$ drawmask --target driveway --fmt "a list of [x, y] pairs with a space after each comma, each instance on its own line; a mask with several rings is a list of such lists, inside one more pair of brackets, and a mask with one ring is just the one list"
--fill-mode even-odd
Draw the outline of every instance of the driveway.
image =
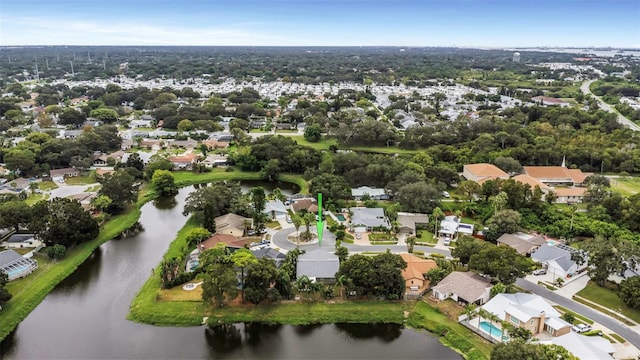
[[88, 188], [100, 185], [98, 182], [93, 184], [83, 185], [74, 185], [58, 184], [59, 187], [50, 191], [51, 198], [58, 198], [58, 197], [62, 198], [78, 194], [85, 192]]
[[635, 331], [628, 326], [619, 321], [601, 313], [591, 308], [566, 298], [547, 289], [523, 279], [517, 279], [515, 284], [522, 288], [530, 291], [552, 302], [591, 319], [623, 337], [637, 348], [640, 348], [640, 333]]

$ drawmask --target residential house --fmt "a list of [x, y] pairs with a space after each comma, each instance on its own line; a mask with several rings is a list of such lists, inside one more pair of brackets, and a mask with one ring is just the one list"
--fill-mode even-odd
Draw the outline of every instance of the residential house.
[[61, 138], [70, 139], [74, 139], [82, 135], [84, 131], [80, 130], [61, 130], [60, 133], [59, 137]]
[[245, 247], [246, 242], [245, 240], [241, 240], [232, 235], [220, 233], [217, 233], [200, 243], [199, 250], [202, 252], [214, 247], [219, 243], [224, 243], [228, 249], [232, 252]]
[[266, 117], [257, 117], [253, 116], [249, 118], [250, 127], [254, 129], [258, 129], [263, 127], [266, 126], [267, 122], [267, 121]]
[[237, 237], [241, 237], [245, 235], [245, 230], [253, 228], [253, 219], [240, 216], [232, 213], [229, 213], [218, 217], [214, 219], [216, 226], [216, 233], [231, 235]]
[[297, 262], [297, 277], [307, 276], [310, 280], [325, 283], [335, 283], [335, 275], [338, 270], [340, 265], [338, 256], [324, 248], [318, 248], [318, 249], [310, 251], [299, 256]]
[[5, 176], [9, 174], [9, 170], [4, 167], [5, 166], [0, 165], [0, 176]]
[[64, 182], [64, 179], [71, 177], [75, 177], [80, 175], [80, 171], [78, 169], [74, 168], [61, 168], [63, 169], [58, 169], [50, 170], [49, 175], [52, 180], [57, 183]]
[[398, 212], [397, 221], [399, 224], [398, 232], [410, 235], [416, 235], [416, 230], [417, 224], [427, 225], [429, 221], [428, 215], [424, 214], [410, 213], [402, 212]]
[[318, 211], [318, 207], [315, 203], [315, 199], [306, 198], [302, 198], [293, 202], [291, 206], [292, 210], [297, 213], [303, 210], [305, 210], [308, 212], [315, 213]]
[[121, 150], [124, 151], [128, 150], [132, 148], [134, 144], [134, 141], [131, 139], [123, 139], [121, 143]]
[[174, 148], [194, 149], [197, 145], [199, 143], [195, 140], [188, 138], [190, 139], [184, 140], [176, 140], [169, 143], [170, 146]]
[[17, 195], [28, 190], [29, 184], [32, 182], [27, 179], [23, 178], [18, 178], [0, 185], [0, 194], [6, 194]]
[[359, 201], [368, 196], [370, 199], [377, 200], [385, 200], [389, 199], [389, 197], [383, 188], [371, 188], [367, 186], [362, 186], [351, 190], [354, 200]]
[[390, 223], [384, 212], [383, 208], [352, 207], [348, 210], [351, 212], [351, 225], [354, 229], [355, 232], [375, 231], [382, 229], [391, 229]]
[[142, 127], [147, 128], [151, 128], [153, 120], [144, 120], [140, 119], [138, 120], [134, 120], [130, 121], [129, 125], [133, 128], [140, 128]]
[[278, 218], [284, 217], [287, 215], [287, 211], [286, 207], [282, 201], [278, 200], [270, 200], [266, 202], [265, 207], [263, 213], [267, 215], [269, 219], [274, 220]]
[[34, 234], [13, 234], [3, 241], [0, 246], [11, 249], [12, 248], [34, 248], [40, 246], [43, 242], [36, 240]]
[[[139, 157], [142, 161], [144, 165], [148, 164], [153, 154], [147, 152], [141, 151], [137, 151], [139, 152], [135, 152]], [[133, 153], [124, 153], [120, 161], [122, 163], [126, 163], [129, 158]]]
[[462, 174], [465, 179], [480, 183], [481, 182], [493, 179], [508, 179], [509, 175], [505, 172], [496, 166], [492, 164], [484, 163], [479, 163], [477, 164], [468, 164], [463, 166], [463, 172]]
[[436, 286], [432, 287], [432, 291], [433, 297], [439, 300], [444, 300], [450, 298], [457, 302], [465, 304], [472, 303], [479, 305], [486, 303], [490, 297], [490, 290], [492, 286], [488, 280], [472, 272], [460, 272], [454, 271], [439, 282]]
[[81, 204], [82, 208], [88, 211], [91, 209], [91, 204], [92, 200], [96, 198], [98, 196], [97, 192], [82, 192], [80, 193], [68, 196], [67, 198], [72, 199], [77, 201]]
[[274, 126], [276, 130], [289, 130], [294, 129], [294, 127], [292, 123], [275, 123]]
[[209, 150], [220, 149], [225, 149], [229, 147], [229, 142], [227, 141], [222, 141], [215, 139], [210, 139], [203, 142], [207, 147]]
[[8, 280], [11, 281], [28, 275], [37, 269], [38, 265], [36, 261], [22, 256], [14, 250], [6, 250], [0, 252], [0, 270], [8, 276]]
[[573, 276], [586, 267], [586, 264], [578, 265], [572, 258], [572, 254], [578, 250], [562, 244], [557, 244], [553, 245], [548, 243], [539, 247], [535, 252], [531, 254], [531, 259], [536, 262], [540, 263], [547, 268], [547, 273], [551, 273], [554, 279], [559, 278], [565, 278]]
[[228, 132], [216, 132], [218, 133], [211, 134], [209, 138], [224, 142], [229, 142], [233, 140], [234, 139], [234, 135]]
[[543, 298], [537, 295], [524, 293], [508, 294], [501, 292], [481, 307], [486, 311], [497, 316], [500, 320], [521, 328], [527, 329], [535, 336], [541, 334], [554, 337], [564, 335], [571, 332], [571, 324], [560, 318], [561, 314], [554, 308]]
[[453, 240], [458, 238], [461, 235], [459, 234], [473, 236], [474, 224], [465, 223], [461, 222], [461, 219], [455, 216], [449, 215], [444, 218], [440, 223], [440, 228], [438, 231], [438, 236], [449, 236]]
[[416, 298], [422, 295], [427, 288], [429, 283], [425, 276], [428, 271], [437, 268], [437, 265], [435, 261], [430, 259], [429, 260], [423, 259], [411, 254], [404, 253], [400, 255], [407, 264], [407, 268], [402, 271], [402, 275], [405, 282], [405, 297], [410, 298]]
[[519, 232], [514, 234], [504, 234], [500, 236], [497, 240], [497, 246], [508, 246], [514, 248], [519, 254], [524, 255], [529, 255], [536, 251], [539, 247], [547, 243], [547, 241], [544, 237], [537, 235], [532, 235]]
[[570, 105], [570, 103], [558, 98], [547, 97], [543, 96], [535, 96], [537, 97], [532, 97], [532, 101], [546, 106], [554, 106], [566, 107]]
[[196, 162], [197, 156], [195, 153], [189, 153], [191, 154], [187, 154], [178, 156], [173, 156], [169, 157], [169, 162], [170, 160], [173, 164], [175, 169], [182, 170], [190, 168]]
[[280, 267], [281, 263], [286, 259], [286, 255], [277, 250], [270, 247], [266, 247], [256, 250], [252, 250], [252, 252], [257, 259], [266, 258], [274, 261], [277, 267]]
[[201, 162], [205, 167], [210, 168], [216, 167], [219, 166], [226, 166], [228, 163], [228, 159], [227, 155], [211, 154], [210, 154]]
[[108, 165], [109, 158], [115, 160], [115, 163], [120, 162], [122, 158], [124, 155], [124, 151], [120, 150], [121, 151], [117, 151], [110, 154], [106, 154], [98, 152], [97, 152], [92, 155], [93, 163], [92, 161], [93, 166], [104, 166]]
[[83, 123], [82, 127], [98, 127], [104, 124], [105, 123], [101, 120], [96, 118], [87, 118], [87, 120]]
[[549, 345], [554, 344], [563, 347], [579, 359], [594, 359], [603, 360], [614, 359], [613, 354], [616, 350], [613, 346], [607, 339], [596, 336], [587, 336], [575, 333], [576, 332], [568, 332], [567, 334], [539, 342], [540, 344]]

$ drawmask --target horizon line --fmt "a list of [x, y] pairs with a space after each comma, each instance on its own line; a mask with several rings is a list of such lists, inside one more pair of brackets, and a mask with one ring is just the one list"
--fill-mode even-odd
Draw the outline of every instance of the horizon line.
[[0, 48], [33, 47], [133, 47], [212, 47], [254, 47], [258, 48], [275, 47], [298, 48], [321, 48], [325, 47], [344, 48], [449, 48], [472, 49], [478, 49], [482, 50], [489, 49], [494, 50], [514, 48], [521, 49], [591, 49], [596, 50], [600, 49], [640, 51], [640, 46], [635, 47], [622, 46], [599, 46], [595, 45], [585, 46], [531, 45], [527, 46], [509, 45], [492, 46], [472, 45], [474, 46], [466, 45], [207, 45], [185, 44], [176, 45], [168, 44], [157, 45], [143, 44], [109, 44], [111, 45], [101, 44], [37, 44], [5, 45], [0, 44]]

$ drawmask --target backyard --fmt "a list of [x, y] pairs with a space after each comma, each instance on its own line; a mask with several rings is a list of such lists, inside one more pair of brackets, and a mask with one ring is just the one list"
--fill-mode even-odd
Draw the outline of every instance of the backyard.
[[635, 194], [640, 193], [640, 177], [623, 177], [619, 178], [614, 178], [610, 179], [611, 181], [611, 186], [613, 190], [619, 193], [624, 196], [630, 196]]
[[65, 183], [69, 185], [85, 185], [95, 183], [97, 182], [95, 175], [95, 171], [90, 171], [87, 175], [83, 176], [70, 177], [65, 179]]

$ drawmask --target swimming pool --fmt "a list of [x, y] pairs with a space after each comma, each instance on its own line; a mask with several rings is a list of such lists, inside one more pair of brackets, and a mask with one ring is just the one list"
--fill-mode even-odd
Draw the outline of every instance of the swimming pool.
[[557, 242], [553, 240], [547, 240], [547, 244], [551, 246], [557, 245], [556, 244]]
[[490, 323], [485, 321], [481, 321], [483, 322], [480, 322], [480, 328], [487, 333], [491, 334], [490, 335], [498, 337], [501, 333], [503, 331]]
[[339, 221], [346, 221], [346, 218], [341, 214], [337, 214], [336, 217]]

